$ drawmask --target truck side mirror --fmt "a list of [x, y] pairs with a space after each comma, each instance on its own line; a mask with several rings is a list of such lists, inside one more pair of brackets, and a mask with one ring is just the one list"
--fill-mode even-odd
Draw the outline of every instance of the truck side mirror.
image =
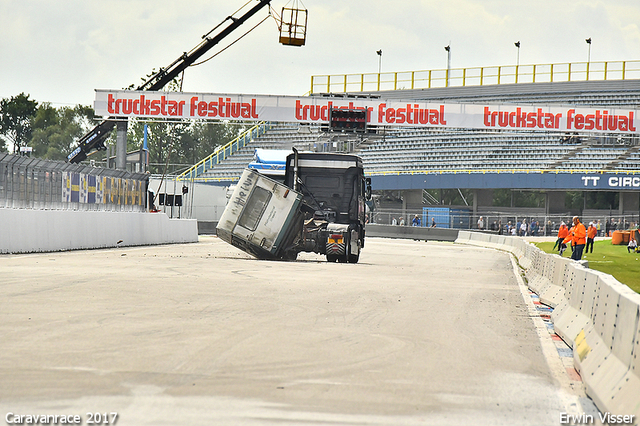
[[365, 178], [366, 187], [365, 194], [365, 199], [367, 200], [371, 200], [372, 196], [371, 178]]

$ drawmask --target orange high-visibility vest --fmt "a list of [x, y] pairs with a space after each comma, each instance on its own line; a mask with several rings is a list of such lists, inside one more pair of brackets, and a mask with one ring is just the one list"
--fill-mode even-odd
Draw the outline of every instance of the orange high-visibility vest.
[[569, 234], [569, 230], [566, 225], [561, 225], [559, 230], [558, 233], [558, 238], [566, 238]]
[[578, 222], [574, 227], [573, 235], [574, 237], [574, 244], [577, 245], [582, 245], [586, 244], [586, 229], [584, 225], [582, 223]]

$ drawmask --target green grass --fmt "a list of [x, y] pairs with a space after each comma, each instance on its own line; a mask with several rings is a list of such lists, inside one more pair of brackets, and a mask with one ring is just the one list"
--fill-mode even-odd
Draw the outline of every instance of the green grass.
[[[612, 275], [620, 282], [627, 285], [636, 292], [640, 293], [640, 253], [628, 253], [626, 245], [612, 245], [610, 240], [595, 240], [593, 253], [584, 254], [583, 259], [589, 261], [589, 268], [603, 272]], [[547, 253], [558, 253], [552, 250], [555, 242], [541, 242], [535, 244], [538, 248]], [[564, 253], [564, 257], [571, 257], [571, 251], [569, 247]]]

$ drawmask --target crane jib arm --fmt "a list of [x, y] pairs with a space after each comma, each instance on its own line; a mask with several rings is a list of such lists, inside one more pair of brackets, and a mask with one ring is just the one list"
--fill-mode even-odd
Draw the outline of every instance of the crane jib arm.
[[[271, 0], [259, 0], [259, 3], [239, 18], [235, 18], [231, 16], [227, 17], [223, 23], [230, 19], [231, 23], [213, 37], [205, 36], [203, 42], [197, 47], [190, 52], [184, 54], [165, 69], [161, 69], [143, 84], [135, 90], [154, 91], [160, 90], [203, 55], [265, 6], [269, 5]], [[115, 124], [115, 117], [109, 117], [98, 125], [79, 140], [78, 146], [67, 158], [67, 162], [76, 163], [83, 161], [93, 149], [104, 149], [104, 141], [109, 135]], [[221, 27], [222, 23], [214, 29]]]

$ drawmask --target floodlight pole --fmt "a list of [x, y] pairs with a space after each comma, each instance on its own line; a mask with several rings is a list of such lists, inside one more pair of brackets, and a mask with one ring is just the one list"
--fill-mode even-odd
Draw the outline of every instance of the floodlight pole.
[[381, 69], [382, 53], [382, 49], [381, 49], [377, 51], [376, 52], [379, 57], [379, 61], [378, 78], [378, 90], [380, 90], [381, 78]]
[[589, 79], [589, 75], [590, 57], [591, 43], [592, 39], [590, 37], [586, 39], [585, 40], [588, 45], [588, 55], [587, 68], [587, 72], [586, 78], [587, 82]]
[[517, 48], [517, 60], [515, 74], [515, 82], [518, 83], [518, 79], [519, 63], [520, 42], [521, 41], [518, 41], [514, 43]]
[[451, 64], [451, 58], [450, 45], [448, 45], [443, 48], [447, 51], [447, 64], [446, 83], [446, 87], [449, 87], [450, 72]]

